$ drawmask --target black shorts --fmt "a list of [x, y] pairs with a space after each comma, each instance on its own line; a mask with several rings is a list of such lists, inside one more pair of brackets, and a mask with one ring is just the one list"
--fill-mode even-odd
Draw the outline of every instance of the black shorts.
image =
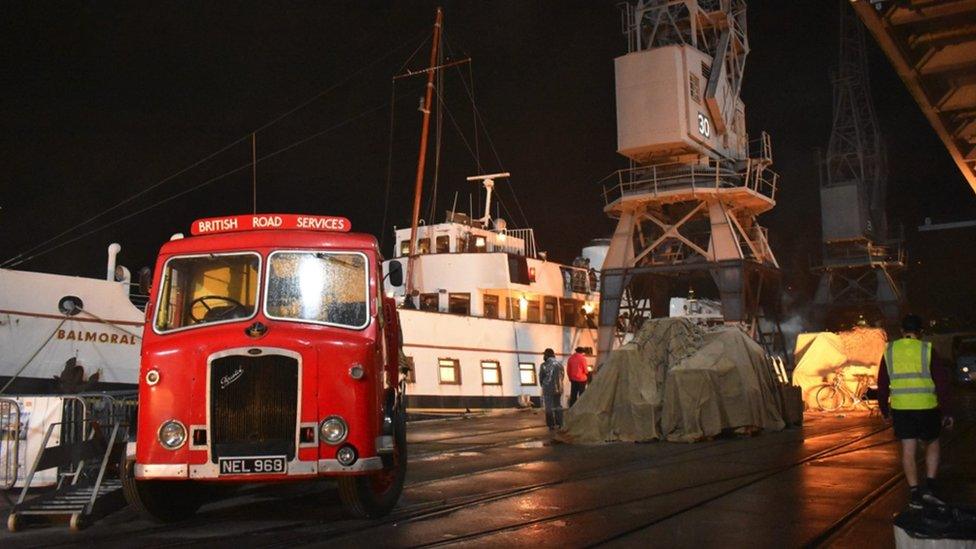
[[941, 432], [942, 418], [941, 411], [937, 408], [922, 410], [892, 410], [894, 432], [896, 439], [918, 439], [928, 441], [938, 438]]

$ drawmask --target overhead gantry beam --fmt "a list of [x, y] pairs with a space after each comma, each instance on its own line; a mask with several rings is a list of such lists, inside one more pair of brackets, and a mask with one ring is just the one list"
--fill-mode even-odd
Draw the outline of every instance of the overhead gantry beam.
[[853, 7], [890, 61], [942, 141], [970, 186], [976, 193], [976, 0], [850, 0]]

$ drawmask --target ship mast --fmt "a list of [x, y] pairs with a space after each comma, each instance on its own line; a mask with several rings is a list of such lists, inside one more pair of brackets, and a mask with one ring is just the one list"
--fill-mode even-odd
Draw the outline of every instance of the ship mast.
[[428, 141], [430, 115], [432, 107], [432, 97], [434, 89], [434, 83], [443, 16], [442, 7], [437, 7], [429, 66], [427, 70], [427, 82], [422, 112], [423, 118], [420, 145], [417, 166], [409, 252], [406, 277], [406, 296], [409, 300], [413, 290], [413, 278], [414, 264], [417, 253], [417, 234], [422, 193]]

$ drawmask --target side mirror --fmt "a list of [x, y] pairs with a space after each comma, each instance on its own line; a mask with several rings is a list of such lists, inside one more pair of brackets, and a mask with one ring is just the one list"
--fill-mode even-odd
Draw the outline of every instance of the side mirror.
[[395, 287], [399, 287], [403, 285], [403, 270], [402, 263], [398, 261], [391, 261], [388, 266], [388, 275], [390, 283]]
[[144, 267], [140, 269], [138, 274], [139, 278], [139, 291], [141, 295], [149, 295], [151, 289], [152, 277], [152, 270], [148, 267]]

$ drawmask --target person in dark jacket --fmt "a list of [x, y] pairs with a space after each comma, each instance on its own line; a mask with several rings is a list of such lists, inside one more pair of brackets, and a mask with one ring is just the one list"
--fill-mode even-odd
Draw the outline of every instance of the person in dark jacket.
[[[910, 507], [921, 508], [924, 504], [945, 505], [935, 494], [935, 480], [938, 470], [940, 455], [939, 435], [942, 427], [952, 427], [953, 419], [950, 413], [948, 375], [930, 343], [918, 340], [922, 327], [922, 320], [916, 315], [906, 315], [902, 325], [904, 337], [888, 343], [879, 371], [878, 382], [878, 403], [883, 417], [892, 419], [895, 437], [901, 441], [903, 470], [910, 489]], [[920, 445], [925, 450], [926, 477], [923, 483], [919, 481], [916, 462], [916, 452]]]
[[563, 387], [564, 367], [555, 357], [555, 352], [550, 348], [546, 348], [543, 354], [544, 360], [540, 367], [539, 378], [542, 391], [542, 398], [546, 416], [546, 422], [549, 430], [554, 430], [563, 426], [563, 413], [561, 402]]

